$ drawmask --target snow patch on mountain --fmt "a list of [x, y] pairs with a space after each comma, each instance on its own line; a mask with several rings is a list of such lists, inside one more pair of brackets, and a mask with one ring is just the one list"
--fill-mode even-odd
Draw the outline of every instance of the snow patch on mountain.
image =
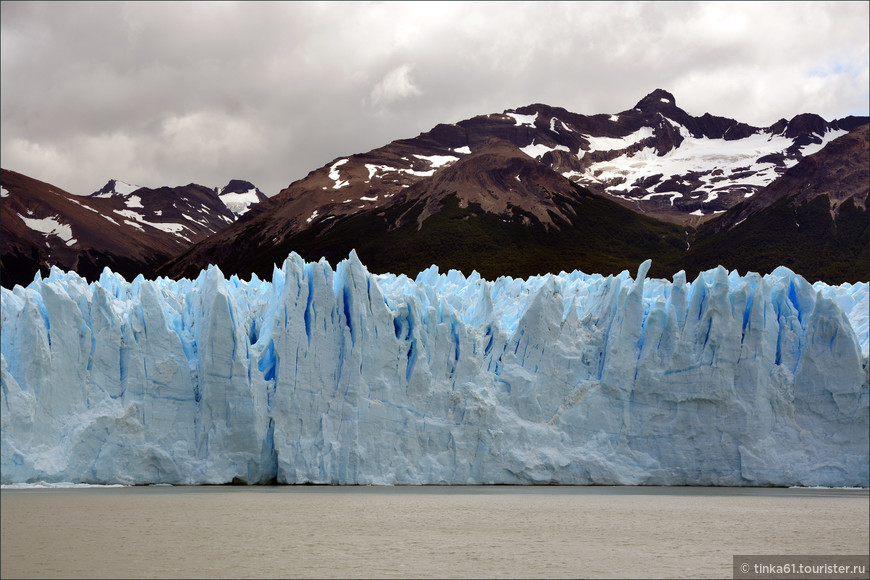
[[583, 135], [589, 144], [588, 151], [612, 151], [625, 149], [637, 143], [654, 135], [652, 127], [642, 127], [636, 131], [623, 137], [598, 137], [590, 135]]
[[128, 195], [141, 188], [140, 186], [116, 180], [115, 183], [115, 192], [120, 195]]
[[186, 226], [176, 223], [171, 223], [153, 222], [146, 220], [144, 216], [131, 210], [112, 210], [117, 214], [129, 219], [123, 221], [128, 224], [132, 225], [138, 229], [143, 230], [140, 224], [152, 227], [168, 233], [178, 234], [184, 230]]
[[[386, 174], [393, 173], [402, 173], [417, 177], [429, 177], [433, 175], [437, 169], [443, 165], [456, 161], [459, 158], [452, 156], [424, 156], [415, 154], [414, 156], [429, 162], [431, 169], [425, 170], [417, 170], [401, 167], [396, 167], [388, 165], [370, 164], [364, 164], [369, 174], [368, 179], [364, 183], [369, 183], [374, 177], [383, 178]], [[349, 182], [341, 182], [345, 185]]]
[[224, 193], [222, 188], [218, 195], [221, 200], [227, 208], [237, 216], [241, 216], [249, 210], [252, 205], [259, 203], [260, 199], [257, 195], [257, 189], [253, 188], [245, 192], [228, 192]]
[[829, 130], [823, 135], [817, 135], [820, 139], [820, 143], [815, 143], [802, 146], [800, 149], [803, 156], [811, 155], [816, 153], [826, 146], [830, 142], [835, 139], [848, 133], [846, 130]]
[[570, 152], [570, 150], [567, 146], [561, 145], [556, 145], [551, 147], [541, 144], [535, 144], [534, 140], [529, 146], [519, 148], [526, 154], [534, 159], [538, 159], [547, 153], [558, 150], [561, 151]]
[[431, 167], [436, 169], [454, 162], [459, 158], [451, 155], [426, 155], [414, 154], [413, 156], [428, 162], [430, 163]]
[[370, 182], [373, 177], [381, 172], [392, 171], [395, 169], [390, 166], [385, 165], [369, 164], [364, 164], [369, 173], [367, 183]]
[[526, 115], [513, 112], [506, 112], [505, 114], [515, 120], [516, 126], [523, 126], [534, 127], [538, 116], [538, 112], [532, 115]]
[[[593, 182], [607, 184], [608, 193], [630, 191], [633, 183], [657, 175], [662, 175], [664, 180], [697, 172], [702, 183], [697, 189], [711, 192], [726, 183], [729, 187], [737, 184], [760, 188], [772, 182], [778, 175], [774, 163], [758, 163], [756, 160], [766, 155], [785, 152], [793, 143], [792, 139], [777, 135], [757, 134], [743, 139], [730, 141], [722, 139], [697, 138], [686, 132], [680, 146], [660, 156], [654, 148], [646, 147], [636, 152], [623, 154], [613, 159], [592, 164], [582, 176]], [[601, 139], [596, 139], [596, 147], [605, 147]], [[652, 129], [644, 128], [634, 134], [637, 138], [646, 130]], [[609, 143], [606, 147], [622, 148], [619, 144]], [[668, 190], [660, 190], [656, 193], [664, 193]]]
[[51, 216], [43, 218], [32, 218], [17, 214], [24, 222], [27, 227], [40, 233], [47, 237], [50, 236], [56, 236], [63, 240], [67, 246], [71, 246], [77, 241], [73, 236], [71, 226], [60, 222], [57, 216]]
[[329, 178], [335, 182], [332, 189], [339, 189], [349, 185], [349, 180], [342, 181], [338, 168], [342, 165], [348, 162], [348, 159], [342, 159], [337, 161], [330, 167], [329, 172]]
[[[650, 200], [656, 197], [662, 196], [669, 197], [670, 205], [674, 205], [674, 200], [683, 196], [679, 193], [667, 192], [662, 192], [660, 193], [656, 192], [654, 193], [648, 194], [638, 199], [645, 201]], [[624, 199], [632, 199], [626, 197]], [[616, 195], [620, 198], [621, 196]]]

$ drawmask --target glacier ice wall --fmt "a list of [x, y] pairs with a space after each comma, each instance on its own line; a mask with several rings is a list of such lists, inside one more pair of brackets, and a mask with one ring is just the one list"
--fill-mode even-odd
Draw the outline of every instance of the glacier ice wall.
[[213, 266], [194, 280], [125, 280], [107, 270], [90, 286], [75, 274], [53, 270], [47, 278], [2, 294], [2, 482], [175, 483], [268, 482], [354, 484], [457, 484], [500, 483], [868, 486], [868, 283], [839, 286], [812, 285], [783, 267], [764, 277], [710, 269], [688, 284], [682, 272], [671, 281], [645, 278], [650, 262], [641, 265], [637, 277], [566, 274], [491, 281], [430, 268], [416, 277], [370, 274], [353, 253], [333, 270], [327, 262], [306, 263], [294, 253], [274, 272], [272, 281], [227, 279]]

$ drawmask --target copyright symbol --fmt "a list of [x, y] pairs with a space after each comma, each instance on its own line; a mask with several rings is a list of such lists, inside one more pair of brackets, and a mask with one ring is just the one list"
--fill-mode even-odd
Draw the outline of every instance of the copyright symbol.
[[741, 563], [740, 569], [742, 573], [747, 573], [750, 571], [750, 567], [748, 563], [743, 563], [742, 565]]

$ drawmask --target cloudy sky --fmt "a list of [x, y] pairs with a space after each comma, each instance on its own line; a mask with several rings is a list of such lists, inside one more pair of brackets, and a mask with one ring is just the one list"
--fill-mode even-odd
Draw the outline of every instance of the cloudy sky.
[[694, 116], [708, 112], [761, 126], [808, 111], [829, 119], [868, 114], [870, 2], [553, 2], [325, 2], [2, 2], [2, 28], [1, 165], [78, 194], [92, 193], [111, 178], [151, 187], [197, 183], [213, 187], [235, 178], [248, 179], [270, 196], [337, 157], [364, 151], [429, 130], [433, 125], [543, 102], [581, 114], [614, 113], [627, 109], [657, 87], [672, 91], [679, 106]]

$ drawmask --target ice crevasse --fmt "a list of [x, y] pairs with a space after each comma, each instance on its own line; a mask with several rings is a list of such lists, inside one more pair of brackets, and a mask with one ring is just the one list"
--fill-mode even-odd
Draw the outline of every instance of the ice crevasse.
[[813, 285], [784, 267], [764, 276], [713, 269], [689, 283], [681, 272], [671, 281], [646, 278], [650, 262], [641, 265], [634, 280], [628, 272], [606, 277], [579, 272], [492, 281], [432, 267], [415, 277], [370, 274], [354, 253], [334, 269], [325, 261], [307, 263], [292, 253], [269, 281], [227, 278], [213, 266], [193, 280], [125, 280], [107, 269], [94, 284], [54, 268], [47, 278], [2, 294], [2, 482], [166, 483], [489, 484], [595, 484], [868, 486], [868, 284]]

